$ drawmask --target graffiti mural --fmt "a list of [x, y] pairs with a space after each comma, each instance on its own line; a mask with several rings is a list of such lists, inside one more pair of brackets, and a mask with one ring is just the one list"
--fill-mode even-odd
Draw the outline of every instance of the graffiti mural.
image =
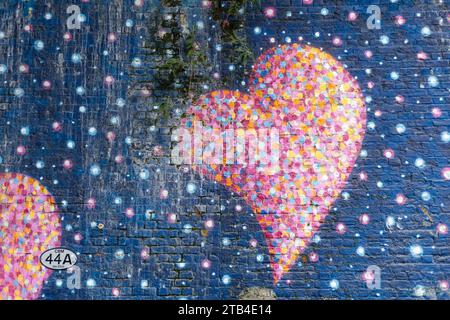
[[[443, 1], [291, 1], [111, 0], [31, 1], [13, 0], [0, 2], [0, 299], [78, 300], [113, 299], [449, 299], [449, 132], [448, 5]], [[71, 254], [71, 268], [48, 269], [55, 262], [41, 263], [41, 254], [47, 257], [61, 247]]]

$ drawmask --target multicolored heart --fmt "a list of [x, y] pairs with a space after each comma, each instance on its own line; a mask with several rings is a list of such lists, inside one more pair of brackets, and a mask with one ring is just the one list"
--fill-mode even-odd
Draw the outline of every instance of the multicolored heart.
[[18, 173], [1, 173], [0, 178], [0, 300], [12, 299], [16, 300], [25, 299], [37, 299], [45, 280], [51, 275], [51, 270], [41, 266], [39, 260], [40, 254], [48, 249], [60, 246], [61, 238], [61, 226], [57, 207], [55, 201], [46, 188], [33, 178]]
[[[365, 132], [366, 114], [363, 98], [357, 82], [338, 61], [328, 54], [316, 48], [294, 44], [270, 49], [259, 57], [254, 67], [250, 81], [249, 94], [233, 91], [215, 91], [201, 97], [197, 103], [189, 108], [188, 117], [183, 120], [180, 128], [194, 132], [195, 123], [200, 122], [207, 133], [207, 140], [184, 141], [184, 148], [201, 150], [202, 163], [194, 162], [193, 167], [196, 171], [224, 185], [231, 190], [241, 195], [254, 211], [267, 240], [275, 283], [279, 281], [309, 244], [327, 215], [330, 207], [342, 191], [358, 156]], [[248, 163], [211, 162], [212, 149], [223, 151], [224, 132], [231, 129], [237, 132], [241, 129], [249, 130], [276, 129], [279, 133], [279, 144], [258, 149], [257, 159], [270, 159], [270, 163], [279, 163], [275, 167]], [[246, 150], [227, 145], [225, 153], [231, 151], [237, 157]], [[272, 151], [277, 155], [278, 159], [274, 159]], [[190, 159], [192, 152], [186, 152]]]

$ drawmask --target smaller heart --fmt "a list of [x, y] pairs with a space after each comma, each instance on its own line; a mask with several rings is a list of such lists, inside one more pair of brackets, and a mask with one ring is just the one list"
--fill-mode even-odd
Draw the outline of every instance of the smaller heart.
[[199, 101], [188, 109], [188, 117], [182, 120], [178, 139], [179, 143], [172, 154], [173, 158], [179, 158], [199, 173], [222, 184], [232, 191], [241, 195], [254, 211], [267, 240], [275, 282], [279, 281], [306, 248], [329, 212], [330, 207], [339, 195], [349, 177], [360, 150], [365, 133], [366, 113], [362, 94], [357, 82], [338, 61], [328, 54], [316, 48], [294, 44], [270, 49], [259, 57], [254, 67], [250, 80], [249, 94], [227, 90], [215, 91], [200, 97]]
[[41, 254], [48, 249], [60, 246], [61, 238], [61, 224], [56, 203], [49, 191], [36, 180], [23, 174], [15, 173], [0, 173], [0, 300], [8, 300], [37, 299], [45, 281], [53, 271], [42, 266], [39, 260]]

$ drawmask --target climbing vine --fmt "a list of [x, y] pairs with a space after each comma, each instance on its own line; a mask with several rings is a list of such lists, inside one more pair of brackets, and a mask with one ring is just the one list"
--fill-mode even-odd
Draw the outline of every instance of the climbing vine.
[[253, 52], [248, 44], [245, 34], [245, 8], [250, 8], [254, 9], [259, 7], [259, 0], [237, 0], [231, 1], [213, 0], [212, 3], [212, 17], [214, 21], [218, 22], [221, 30], [220, 36], [222, 43], [227, 44], [233, 52], [231, 63], [238, 65], [245, 66], [254, 59]]
[[153, 126], [163, 119], [169, 119], [174, 113], [183, 117], [184, 107], [196, 99], [201, 94], [212, 87], [221, 87], [225, 85], [232, 85], [234, 79], [242, 79], [246, 74], [246, 68], [254, 59], [253, 53], [247, 42], [245, 31], [245, 11], [247, 7], [255, 11], [259, 6], [259, 0], [242, 0], [226, 1], [220, 0], [202, 1], [202, 5], [213, 21], [217, 45], [221, 46], [222, 56], [221, 62], [233, 66], [237, 70], [233, 73], [221, 73], [219, 77], [211, 77], [217, 67], [211, 57], [214, 50], [198, 25], [190, 26], [186, 12], [182, 7], [182, 0], [162, 0], [159, 6], [148, 20], [148, 39], [144, 42], [142, 56], [145, 68], [151, 70], [150, 74], [135, 72], [131, 74], [136, 80], [132, 88], [132, 92], [145, 92], [145, 103], [152, 112], [149, 121]]

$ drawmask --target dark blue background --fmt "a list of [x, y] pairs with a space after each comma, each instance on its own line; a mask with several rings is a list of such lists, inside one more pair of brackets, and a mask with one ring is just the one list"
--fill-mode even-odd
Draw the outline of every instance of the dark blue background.
[[[369, 155], [359, 159], [345, 190], [351, 197], [347, 200], [339, 198], [319, 233], [321, 240], [311, 245], [306, 254], [313, 251], [319, 254], [319, 262], [300, 261], [274, 288], [264, 237], [249, 207], [238, 197], [190, 172], [186, 174], [173, 167], [155, 162], [149, 165], [150, 179], [142, 180], [138, 175], [140, 168], [131, 164], [132, 152], [125, 139], [133, 136], [133, 122], [139, 102], [130, 101], [121, 109], [113, 101], [127, 96], [129, 65], [134, 57], [139, 56], [142, 31], [137, 28], [146, 22], [138, 13], [156, 5], [157, 1], [146, 1], [146, 7], [136, 10], [128, 0], [117, 18], [118, 9], [104, 1], [79, 2], [45, 1], [7, 1], [0, 6], [1, 30], [9, 30], [7, 38], [0, 40], [2, 63], [7, 64], [9, 70], [2, 75], [1, 98], [6, 106], [0, 121], [2, 171], [22, 172], [41, 180], [57, 199], [63, 219], [63, 244], [80, 253], [79, 264], [82, 271], [82, 289], [72, 291], [56, 285], [58, 279], [66, 280], [65, 272], [54, 272], [42, 290], [43, 299], [71, 299], [112, 298], [111, 288], [119, 288], [123, 299], [156, 299], [173, 298], [212, 299], [235, 298], [245, 288], [256, 286], [273, 288], [278, 298], [414, 299], [414, 288], [420, 284], [432, 293], [427, 298], [448, 299], [448, 294], [438, 288], [438, 281], [447, 279], [450, 272], [450, 248], [447, 236], [436, 236], [436, 223], [450, 223], [448, 182], [441, 177], [441, 169], [449, 164], [449, 147], [440, 136], [449, 126], [449, 54], [441, 38], [448, 38], [448, 33], [437, 23], [440, 16], [447, 25], [448, 7], [417, 1], [381, 1], [382, 30], [368, 30], [366, 25], [368, 1], [316, 1], [310, 6], [287, 0], [283, 1], [265, 1], [262, 6], [273, 5], [277, 8], [277, 18], [265, 20], [259, 12], [248, 13], [248, 39], [256, 54], [273, 45], [267, 39], [274, 36], [278, 45], [288, 36], [322, 48], [343, 62], [372, 101], [367, 103], [368, 119], [376, 124], [375, 129], [368, 129], [363, 147]], [[87, 19], [72, 41], [64, 43], [66, 8], [71, 3], [80, 5]], [[382, 273], [381, 290], [369, 290], [360, 277], [369, 265], [379, 265]], [[200, 232], [206, 218], [214, 218], [216, 225], [206, 238]], [[118, 24], [123, 30], [118, 42], [107, 44], [107, 31], [115, 31]], [[422, 245], [425, 254], [419, 258], [412, 257], [409, 250], [412, 244]], [[168, 146], [168, 135], [161, 131], [148, 138]], [[390, 231], [385, 226], [387, 216], [393, 216], [402, 225]], [[207, 205], [207, 212], [203, 217], [191, 213], [193, 205]], [[426, 82], [431, 72], [439, 78], [440, 85], [432, 89]], [[166, 223], [167, 212], [177, 212], [180, 221], [173, 225]], [[405, 194], [409, 201], [403, 207], [396, 204], [395, 197], [399, 192]], [[398, 14], [403, 15], [408, 22], [403, 27], [396, 26], [392, 18]], [[197, 184], [197, 192], [190, 196], [184, 189], [189, 180]], [[101, 173], [97, 178], [89, 175], [89, 168], [95, 163], [101, 166]], [[83, 54], [82, 64], [76, 65], [69, 60], [74, 51]], [[147, 261], [141, 261], [140, 250], [149, 245], [152, 253]], [[108, 73], [116, 78], [115, 84], [110, 89], [102, 83]], [[338, 222], [346, 223], [348, 230], [343, 236], [334, 231]], [[28, 152], [24, 157], [16, 156], [15, 149], [20, 144], [26, 145]], [[83, 205], [89, 197], [96, 197], [97, 205], [93, 211]], [[370, 225], [359, 224], [358, 219], [361, 213], [370, 213]], [[29, 75], [18, 74], [19, 63], [27, 63], [30, 67]], [[429, 53], [430, 60], [419, 62], [415, 56], [420, 50]], [[353, 23], [346, 20], [349, 10], [359, 12], [359, 19]], [[62, 169], [62, 161], [71, 158], [75, 165], [71, 171]], [[125, 165], [114, 164], [114, 156], [120, 152], [126, 157]], [[205, 271], [199, 265], [205, 257], [212, 261], [212, 269]], [[419, 31], [427, 24], [434, 31], [430, 37], [423, 37]], [[387, 160], [382, 154], [389, 147], [395, 151], [395, 159]], [[336, 34], [345, 41], [341, 47], [334, 47], [331, 40]], [[104, 137], [111, 129], [118, 135], [112, 145]], [[137, 214], [131, 219], [125, 218], [123, 211], [132, 206]], [[431, 226], [422, 224], [428, 219], [420, 207], [428, 209], [433, 219]], [[40, 52], [32, 48], [36, 40], [43, 40], [46, 46]], [[41, 86], [43, 79], [52, 81], [52, 91], [44, 91]], [[12, 94], [15, 87], [22, 87], [26, 94], [19, 99]], [[51, 129], [54, 121], [62, 122], [63, 130], [58, 134]], [[200, 11], [197, 1], [189, 1], [191, 15]], [[424, 169], [417, 168], [413, 162], [419, 157], [427, 161]], [[169, 199], [159, 200], [160, 188], [169, 189]], [[121, 124], [115, 128], [108, 119], [115, 115], [120, 116]], [[440, 118], [432, 118], [432, 107], [439, 107], [443, 113]], [[113, 252], [122, 248], [126, 254], [123, 260], [116, 259]], [[394, 128], [400, 122], [408, 129], [401, 136]], [[82, 84], [87, 94], [78, 97], [74, 89]], [[390, 43], [384, 46], [379, 41], [380, 35], [389, 35]], [[400, 72], [400, 80], [392, 81], [389, 75], [394, 70]], [[366, 254], [363, 258], [355, 253], [358, 246], [364, 246]], [[103, 230], [90, 227], [93, 221], [106, 224]], [[395, 104], [395, 95], [404, 95], [405, 104]], [[87, 135], [90, 126], [96, 126], [98, 133], [94, 137]], [[425, 201], [420, 197], [423, 191], [431, 192], [431, 200]], [[88, 277], [97, 281], [94, 288], [85, 287]], [[372, 50], [375, 56], [369, 60], [363, 56], [366, 49]], [[251, 249], [248, 242], [253, 238], [258, 240], [258, 248]], [[146, 210], [154, 210], [156, 216], [149, 220], [145, 217]], [[331, 290], [331, 279], [339, 280], [339, 289]], [[33, 32], [22, 31], [25, 23], [33, 24]], [[125, 28], [125, 19], [133, 19], [135, 27]], [[29, 125], [30, 135], [20, 135], [20, 129]], [[361, 170], [368, 174], [368, 181], [358, 180]], [[221, 282], [223, 274], [232, 277], [229, 285]], [[73, 240], [77, 231], [84, 237], [79, 244]], [[185, 224], [193, 225], [192, 233], [182, 232]], [[37, 169], [35, 163], [39, 160], [46, 162], [44, 169]], [[319, 13], [324, 6], [331, 12], [326, 17]], [[68, 140], [75, 141], [75, 149], [65, 147]], [[140, 280], [148, 280], [150, 287], [142, 289]], [[222, 245], [223, 237], [231, 239], [231, 246]], [[375, 89], [367, 90], [367, 81], [375, 82]], [[384, 113], [379, 119], [373, 115], [376, 108]], [[256, 254], [264, 254], [264, 263], [257, 262]], [[261, 26], [263, 33], [257, 36], [252, 29]], [[241, 213], [234, 210], [237, 204], [245, 206]], [[116, 206], [114, 199], [120, 196], [124, 202]], [[182, 260], [187, 263], [181, 270], [176, 263]], [[52, 12], [52, 19], [44, 19], [45, 12]], [[85, 106], [88, 112], [80, 113], [79, 106]], [[377, 181], [382, 181], [385, 187], [377, 188]], [[372, 75], [365, 74], [367, 67], [372, 69]], [[236, 88], [242, 88], [236, 78]]]

